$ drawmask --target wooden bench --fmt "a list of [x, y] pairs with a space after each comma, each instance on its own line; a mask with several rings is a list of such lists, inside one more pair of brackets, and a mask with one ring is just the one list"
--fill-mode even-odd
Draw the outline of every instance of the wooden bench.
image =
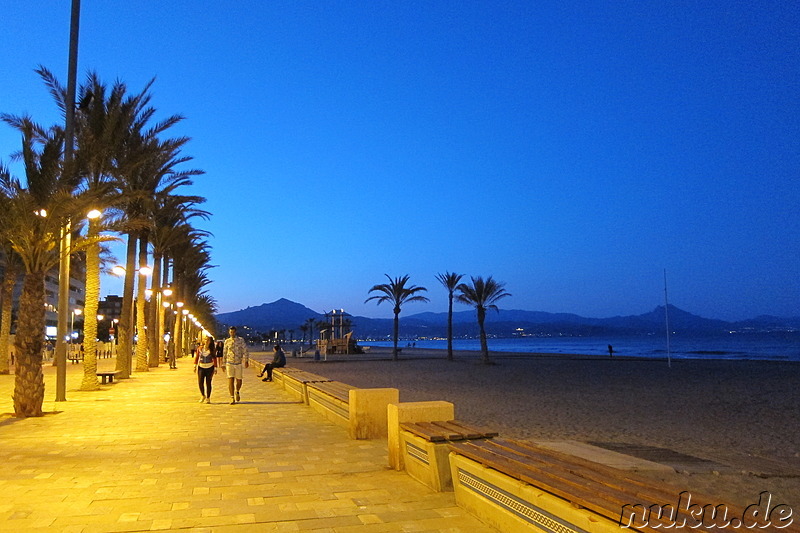
[[96, 371], [96, 375], [101, 378], [102, 384], [113, 383], [114, 379], [119, 373], [119, 371]]
[[357, 388], [350, 385], [337, 381], [323, 381], [321, 382], [312, 382], [307, 385], [307, 396], [309, 406], [333, 422], [346, 427], [349, 425], [350, 411], [349, 405], [350, 399], [350, 390]]
[[[293, 367], [283, 366], [285, 367], [277, 368], [273, 369], [273, 382], [282, 386], [284, 386], [284, 377], [287, 373], [298, 372], [302, 370]], [[260, 373], [264, 366], [265, 365], [260, 363], [259, 362], [260, 366], [258, 370]]]
[[[282, 372], [281, 379], [284, 389], [289, 392], [299, 400], [308, 405], [308, 400], [307, 387], [309, 383], [325, 382], [331, 380], [322, 376], [302, 370], [295, 370], [286, 372]], [[275, 375], [279, 369], [273, 370], [273, 380]], [[284, 368], [281, 370], [287, 370]]]
[[[500, 531], [513, 532], [534, 528], [550, 531], [567, 531], [601, 533], [619, 533], [620, 529], [651, 533], [671, 531], [713, 533], [723, 530], [735, 531], [737, 522], [741, 527], [746, 511], [702, 495], [683, 493], [679, 490], [611, 467], [521, 441], [494, 438], [490, 440], [475, 440], [449, 443], [451, 472], [457, 503]], [[788, 526], [781, 530], [797, 533], [797, 526]], [[727, 507], [727, 515], [721, 514], [722, 507]], [[772, 516], [773, 524], [778, 517]]]
[[77, 363], [83, 362], [84, 358], [82, 354], [80, 355], [69, 355], [68, 354], [67, 359], [74, 364], [79, 364]]
[[447, 443], [452, 442], [476, 439], [486, 439], [496, 437], [498, 432], [471, 425], [455, 420], [447, 421], [419, 422], [400, 423], [401, 450], [406, 472], [412, 477], [437, 492], [453, 490], [449, 458], [450, 450]]

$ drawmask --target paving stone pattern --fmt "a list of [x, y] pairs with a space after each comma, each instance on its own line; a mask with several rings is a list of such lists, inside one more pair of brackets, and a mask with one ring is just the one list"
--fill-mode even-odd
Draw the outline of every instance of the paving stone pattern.
[[[253, 367], [246, 371], [240, 404], [230, 405], [224, 373], [215, 377], [211, 405], [202, 403], [190, 360], [181, 359], [177, 371], [162, 366], [90, 392], [78, 391], [83, 365], [68, 365], [67, 402], [55, 402], [55, 368], [45, 364], [45, 416], [19, 420], [11, 417], [14, 374], [0, 377], [0, 531], [40, 531], [73, 533], [159, 531], [227, 532], [449, 532], [489, 533], [493, 530], [456, 505], [452, 493], [435, 494], [402, 472], [389, 470], [385, 440], [349, 441], [345, 429], [333, 425], [301, 403], [297, 403], [276, 384], [260, 382]], [[101, 360], [102, 368], [113, 367], [113, 360]]]

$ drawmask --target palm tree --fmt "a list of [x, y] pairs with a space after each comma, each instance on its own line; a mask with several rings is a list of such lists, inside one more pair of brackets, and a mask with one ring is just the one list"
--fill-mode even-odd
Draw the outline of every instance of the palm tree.
[[164, 327], [164, 308], [159, 305], [158, 296], [169, 281], [169, 270], [170, 248], [185, 240], [194, 240], [211, 235], [209, 233], [194, 228], [187, 222], [194, 217], [209, 218], [209, 213], [197, 209], [193, 206], [206, 200], [199, 197], [169, 194], [156, 197], [154, 204], [153, 227], [150, 240], [153, 247], [153, 273], [151, 287], [153, 292], [148, 313], [148, 330], [154, 333], [148, 337], [150, 355], [149, 360], [150, 367], [158, 366], [160, 355], [164, 353], [163, 331]]
[[0, 289], [0, 302], [2, 302], [2, 306], [0, 322], [0, 374], [9, 374], [10, 336], [13, 314], [13, 291], [22, 268], [18, 255], [13, 250], [7, 240], [3, 240], [2, 250], [2, 254], [5, 260], [5, 268], [4, 275]]
[[495, 281], [490, 275], [486, 280], [480, 277], [471, 277], [471, 285], [463, 283], [456, 288], [460, 291], [456, 299], [461, 303], [476, 307], [478, 325], [479, 325], [482, 356], [482, 360], [484, 364], [490, 364], [489, 355], [484, 323], [487, 309], [492, 309], [499, 311], [496, 302], [503, 298], [512, 295], [504, 290], [504, 283]]
[[[117, 370], [121, 372], [121, 377], [129, 377], [129, 369], [132, 353], [134, 282], [137, 277], [142, 284], [145, 277], [138, 273], [137, 265], [137, 244], [143, 239], [145, 251], [147, 246], [147, 234], [152, 224], [152, 212], [149, 208], [158, 191], [178, 186], [170, 181], [172, 167], [187, 160], [178, 156], [179, 150], [189, 139], [184, 137], [162, 141], [159, 136], [184, 118], [178, 115], [174, 115], [148, 128], [148, 123], [155, 113], [155, 109], [149, 106], [151, 98], [149, 90], [154, 80], [150, 80], [141, 93], [125, 98], [124, 105], [126, 121], [125, 140], [118, 156], [114, 182], [124, 215], [124, 232], [127, 236], [125, 277], [123, 288], [123, 303], [119, 326]], [[141, 348], [137, 355], [137, 369], [144, 370], [147, 366], [145, 329], [140, 329]], [[183, 182], [182, 176], [175, 181]]]
[[[0, 288], [1, 315], [0, 322], [0, 374], [9, 374], [10, 336], [13, 313], [13, 291], [22, 268], [19, 256], [14, 251], [11, 244], [3, 234], [4, 228], [0, 227], [0, 252], [5, 262], [4, 276]], [[11, 175], [8, 169], [4, 164], [0, 163], [0, 183], [10, 183]], [[5, 202], [10, 200], [3, 194], [0, 198], [0, 210], [6, 210]]]
[[399, 335], [399, 316], [402, 304], [409, 302], [429, 302], [428, 298], [418, 293], [427, 291], [426, 287], [412, 286], [405, 287], [410, 277], [407, 275], [393, 279], [387, 274], [384, 275], [389, 279], [389, 283], [376, 285], [371, 288], [368, 292], [370, 293], [375, 292], [383, 294], [377, 294], [366, 299], [365, 303], [371, 300], [376, 300], [378, 304], [385, 302], [390, 302], [393, 306], [394, 317], [393, 330], [393, 360], [398, 360], [398, 352], [397, 348]]
[[448, 317], [447, 338], [448, 342], [447, 347], [447, 359], [452, 362], [454, 358], [452, 344], [453, 336], [453, 304], [455, 291], [463, 275], [449, 272], [437, 274], [436, 279], [448, 290], [448, 299], [449, 303], [448, 310]]
[[[125, 85], [117, 81], [110, 91], [95, 73], [90, 73], [79, 92], [81, 105], [76, 116], [76, 170], [83, 178], [87, 189], [93, 191], [98, 201], [89, 220], [87, 237], [95, 241], [109, 226], [101, 223], [100, 216], [105, 212], [107, 221], [117, 199], [111, 184], [116, 170], [116, 163], [126, 137], [129, 122], [124, 107]], [[101, 252], [100, 242], [96, 242], [86, 250], [84, 325], [84, 352], [82, 390], [95, 390], [99, 388], [97, 377], [97, 322], [93, 319], [97, 314], [100, 294]], [[51, 72], [41, 67], [37, 70], [60, 104], [62, 95], [66, 96], [65, 92]]]
[[[0, 176], [0, 186], [3, 198], [3, 208], [0, 212], [0, 226], [4, 237], [21, 260], [25, 273], [19, 304], [19, 315], [15, 343], [17, 362], [15, 373], [14, 408], [16, 417], [41, 416], [44, 393], [44, 380], [41, 366], [45, 317], [45, 301], [44, 280], [47, 273], [59, 263], [60, 257], [59, 245], [66, 220], [80, 221], [91, 199], [88, 194], [77, 195], [77, 182], [72, 174], [63, 172], [61, 161], [64, 133], [60, 127], [43, 128], [26, 116], [20, 117], [3, 114], [0, 119], [22, 133], [22, 148], [20, 155], [26, 172], [26, 187], [6, 173]], [[76, 233], [71, 249], [76, 253], [84, 250], [89, 242]], [[60, 304], [61, 312], [66, 312], [66, 306]]]
[[[210, 283], [205, 272], [210, 266], [210, 247], [207, 242], [193, 234], [171, 248], [170, 254], [173, 259], [173, 287], [178, 301], [184, 302], [184, 309], [190, 309], [195, 310], [193, 306], [196, 300], [202, 293], [202, 288]], [[175, 342], [176, 356], [187, 353], [190, 339], [188, 332], [193, 328], [189, 327], [184, 328], [179, 316], [176, 321], [174, 334]]]
[[311, 346], [313, 346], [315, 342], [314, 339], [314, 329], [317, 321], [313, 318], [308, 318], [304, 324], [308, 328], [309, 344]]

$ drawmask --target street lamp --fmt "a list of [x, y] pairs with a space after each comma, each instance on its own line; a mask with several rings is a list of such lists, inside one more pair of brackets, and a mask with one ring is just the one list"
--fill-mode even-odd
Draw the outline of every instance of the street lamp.
[[[59, 246], [59, 293], [58, 304], [61, 311], [58, 318], [57, 327], [58, 334], [55, 348], [56, 374], [56, 402], [66, 401], [66, 343], [65, 339], [66, 321], [66, 311], [69, 301], [71, 237], [71, 224], [68, 219], [61, 227]], [[68, 169], [72, 168], [75, 131], [75, 96], [77, 81], [77, 66], [80, 11], [80, 0], [72, 0], [71, 6], [70, 29], [65, 114], [64, 168]], [[39, 216], [47, 216], [43, 211]]]

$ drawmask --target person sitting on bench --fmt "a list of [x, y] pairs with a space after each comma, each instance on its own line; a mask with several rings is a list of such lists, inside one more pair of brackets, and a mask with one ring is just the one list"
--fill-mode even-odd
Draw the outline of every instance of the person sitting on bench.
[[286, 362], [285, 355], [280, 345], [277, 343], [274, 347], [274, 355], [273, 360], [265, 365], [261, 373], [258, 374], [258, 377], [262, 377], [266, 371], [267, 377], [261, 380], [267, 382], [272, 380], [272, 372], [274, 368], [280, 368], [285, 366]]

